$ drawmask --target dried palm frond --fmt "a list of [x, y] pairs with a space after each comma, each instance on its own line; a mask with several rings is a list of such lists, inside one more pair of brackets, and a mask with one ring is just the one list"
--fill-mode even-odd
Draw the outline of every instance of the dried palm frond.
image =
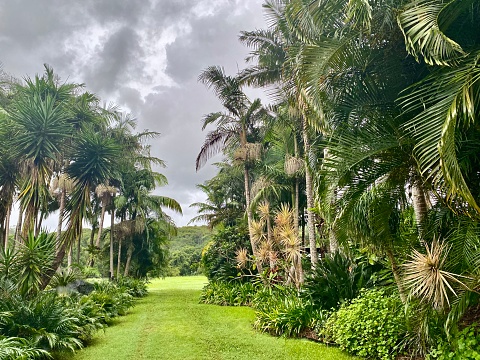
[[95, 192], [98, 197], [102, 197], [108, 194], [108, 195], [112, 195], [116, 194], [117, 190], [115, 187], [103, 184], [99, 184], [95, 189]]
[[404, 279], [405, 285], [410, 291], [411, 295], [419, 298], [423, 301], [432, 304], [435, 309], [445, 309], [450, 306], [449, 294], [457, 295], [454, 289], [454, 285], [460, 285], [465, 288], [468, 288], [458, 279], [463, 276], [443, 270], [449, 249], [444, 243], [434, 240], [429, 248], [426, 244], [426, 255], [414, 249], [410, 260], [406, 262], [403, 266], [405, 274]]
[[279, 255], [277, 251], [272, 250], [271, 252], [270, 250], [269, 257], [270, 267], [273, 268], [274, 268], [279, 258]]
[[302, 159], [291, 156], [287, 154], [286, 157], [284, 166], [284, 170], [287, 175], [291, 176], [297, 174], [303, 167], [304, 163]]
[[53, 194], [59, 193], [60, 191], [64, 191], [68, 193], [69, 193], [73, 190], [74, 184], [73, 180], [65, 174], [59, 174], [59, 175], [52, 178], [50, 185], [50, 192]]
[[247, 149], [244, 147], [240, 147], [236, 149], [233, 156], [235, 162], [243, 162], [247, 160]]
[[248, 253], [247, 249], [243, 248], [241, 248], [236, 251], [236, 255], [237, 267], [240, 268], [245, 268], [248, 261]]
[[258, 160], [261, 158], [262, 152], [262, 144], [260, 143], [248, 143], [245, 145], [247, 156], [247, 160], [254, 161]]

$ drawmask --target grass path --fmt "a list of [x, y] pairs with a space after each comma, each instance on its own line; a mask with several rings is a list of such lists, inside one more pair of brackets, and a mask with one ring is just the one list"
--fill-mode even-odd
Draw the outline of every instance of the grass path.
[[354, 359], [335, 349], [304, 340], [284, 339], [258, 333], [253, 330], [251, 324], [254, 318], [253, 309], [241, 307], [222, 307], [198, 303], [200, 290], [206, 282], [205, 277], [178, 277], [154, 280], [150, 285], [149, 296], [139, 301], [128, 316], [120, 318], [116, 324], [97, 336], [91, 345], [68, 358], [72, 360], [139, 360], [148, 359], [183, 360], [252, 360], [287, 360], [302, 359], [343, 360]]

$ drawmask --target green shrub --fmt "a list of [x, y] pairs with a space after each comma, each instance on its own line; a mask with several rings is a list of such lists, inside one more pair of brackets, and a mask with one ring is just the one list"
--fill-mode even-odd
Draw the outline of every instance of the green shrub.
[[0, 360], [7, 360], [30, 359], [44, 359], [51, 358], [50, 354], [45, 350], [32, 347], [26, 339], [10, 337], [4, 338], [0, 338]]
[[137, 298], [144, 297], [148, 294], [147, 285], [148, 281], [146, 280], [127, 277], [122, 277], [117, 280], [117, 285], [125, 291], [132, 296]]
[[405, 318], [401, 301], [396, 295], [387, 295], [384, 290], [372, 290], [362, 291], [360, 297], [356, 298], [349, 304], [344, 305], [328, 319], [322, 328], [319, 335], [327, 341], [332, 340], [345, 350], [355, 355], [372, 358], [385, 359], [393, 359], [398, 351], [398, 345], [405, 333]]
[[272, 334], [290, 337], [296, 337], [306, 331], [314, 328], [317, 321], [323, 318], [323, 314], [320, 310], [315, 310], [311, 303], [299, 297], [296, 289], [288, 287], [275, 286], [271, 288], [265, 288], [257, 293], [254, 300], [255, 315], [254, 328], [260, 331]]
[[202, 254], [202, 264], [205, 274], [209, 280], [220, 280], [229, 281], [235, 278], [239, 278], [239, 273], [241, 276], [241, 271], [237, 268], [236, 251], [241, 248], [251, 249], [250, 243], [247, 229], [240, 227], [226, 227], [226, 228], [218, 230], [211, 241], [204, 247]]
[[304, 284], [302, 288], [301, 296], [310, 301], [315, 308], [322, 309], [327, 309], [338, 308], [343, 301], [356, 298], [362, 288], [371, 288], [378, 279], [377, 273], [383, 269], [380, 264], [371, 264], [364, 259], [350, 260], [347, 256], [338, 252], [334, 254], [327, 254], [317, 265], [313, 273], [306, 277]]
[[50, 293], [42, 292], [37, 294], [34, 298], [25, 298], [17, 294], [3, 299], [0, 306], [2, 312], [9, 315], [2, 317], [0, 329], [1, 334], [8, 337], [14, 337], [25, 338], [33, 347], [43, 349], [48, 351], [59, 350], [74, 350], [82, 347], [82, 342], [79, 338], [81, 331], [79, 324], [79, 320], [72, 311], [59, 300], [55, 292]]
[[211, 282], [203, 288], [200, 300], [202, 303], [226, 306], [249, 306], [251, 305], [258, 288], [257, 286], [251, 283], [228, 282], [220, 281]]
[[443, 339], [439, 341], [438, 347], [430, 352], [426, 359], [451, 360], [480, 360], [480, 333], [477, 324], [473, 324], [459, 332], [449, 341]]
[[100, 308], [104, 313], [104, 318], [107, 323], [116, 317], [125, 315], [130, 308], [134, 306], [134, 298], [124, 289], [122, 289], [114, 283], [110, 282], [99, 282], [94, 284], [95, 290], [87, 296], [91, 300], [100, 307]]

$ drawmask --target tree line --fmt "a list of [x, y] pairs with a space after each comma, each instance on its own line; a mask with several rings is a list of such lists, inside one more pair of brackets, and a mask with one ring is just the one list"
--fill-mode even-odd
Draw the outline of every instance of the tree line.
[[[211, 66], [201, 73], [199, 80], [215, 93], [224, 108], [203, 117], [203, 129], [209, 129], [196, 161], [197, 171], [216, 153], [222, 152], [225, 158], [217, 164], [218, 174], [198, 187], [208, 196], [206, 202], [194, 204], [199, 210], [198, 220], [205, 220], [213, 227], [245, 227], [251, 246], [237, 248], [231, 263], [245, 274], [254, 270], [264, 278], [280, 273], [283, 280], [301, 289], [305, 276], [316, 271], [325, 257], [337, 252], [353, 259], [360, 254], [383, 264], [390, 272], [399, 298], [404, 305], [415, 304], [416, 321], [408, 331], [420, 352], [426, 353], [436, 346], [434, 335], [445, 331], [448, 336], [462, 327], [462, 321], [478, 306], [479, 214], [479, 166], [478, 162], [480, 87], [480, 35], [475, 20], [480, 14], [478, 1], [404, 0], [375, 1], [271, 0], [264, 3], [266, 28], [240, 32], [239, 40], [251, 49], [246, 69], [229, 76], [221, 66]], [[246, 85], [264, 88], [272, 100], [272, 105], [263, 106], [259, 99], [249, 100], [243, 91]]]

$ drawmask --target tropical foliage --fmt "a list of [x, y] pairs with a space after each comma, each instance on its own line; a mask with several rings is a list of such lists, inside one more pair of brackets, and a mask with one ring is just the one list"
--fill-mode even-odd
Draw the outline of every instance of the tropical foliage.
[[[167, 178], [153, 170], [154, 166], [165, 166], [161, 160], [151, 155], [147, 140], [159, 134], [151, 132], [135, 132], [136, 120], [113, 106], [107, 108], [100, 106], [100, 99], [84, 90], [84, 85], [61, 81], [49, 66], [45, 66], [45, 73], [22, 81], [10, 80], [1, 87], [2, 102], [0, 112], [0, 165], [0, 359], [49, 358], [60, 352], [79, 350], [99, 330], [110, 324], [113, 318], [127, 313], [134, 303], [134, 298], [146, 295], [145, 277], [159, 273], [167, 267], [167, 242], [176, 229], [174, 222], [163, 212], [165, 208], [181, 213], [180, 205], [173, 199], [152, 194], [156, 187], [167, 184]], [[98, 281], [93, 285], [82, 281], [82, 269], [87, 273], [119, 280], [115, 282]], [[58, 213], [58, 231], [48, 233], [43, 228], [43, 220]], [[19, 215], [14, 235], [10, 231], [10, 220], [14, 206], [18, 208]], [[106, 213], [110, 213], [110, 228], [103, 226]], [[91, 225], [91, 230], [83, 229], [85, 224]]]
[[[275, 314], [288, 318], [289, 308], [297, 311], [296, 320], [309, 313], [309, 305], [318, 310], [318, 321], [304, 322], [321, 334], [324, 328], [331, 335], [327, 341], [334, 341], [348, 351], [373, 358], [392, 358], [400, 352], [444, 358], [466, 345], [465, 356], [472, 356], [477, 334], [479, 234], [478, 144], [480, 35], [475, 20], [480, 14], [478, 1], [440, 0], [365, 1], [269, 0], [264, 3], [267, 27], [240, 33], [240, 40], [251, 49], [246, 68], [234, 76], [227, 76], [217, 67], [208, 68], [199, 78], [215, 91], [228, 111], [233, 111], [226, 99], [246, 101], [242, 89], [248, 85], [265, 88], [272, 101], [264, 118], [244, 133], [261, 146], [261, 154], [252, 161], [247, 150], [242, 158], [225, 134], [235, 123], [215, 112], [207, 123], [216, 127], [207, 137], [198, 157], [203, 161], [209, 159], [208, 143], [224, 154], [218, 174], [199, 187], [207, 193], [207, 203], [198, 206], [202, 219], [217, 229], [247, 222], [251, 247], [236, 246], [236, 258], [230, 257], [230, 267], [258, 271], [259, 281], [269, 289], [294, 286], [289, 296], [278, 294], [278, 303], [258, 314], [259, 329], [278, 334], [295, 334], [287, 329], [297, 329], [293, 315], [290, 324], [284, 326]], [[381, 335], [367, 325], [386, 317], [393, 320]], [[364, 331], [373, 333], [371, 343], [359, 344]], [[217, 85], [226, 78], [233, 85], [223, 92]], [[277, 215], [289, 212], [293, 221], [282, 222]], [[364, 315], [371, 302], [383, 307]], [[384, 339], [382, 348], [373, 346], [380, 336]], [[232, 181], [224, 188], [226, 173]], [[210, 76], [215, 68], [217, 76], [214, 82]], [[239, 174], [244, 169], [243, 187]]]

